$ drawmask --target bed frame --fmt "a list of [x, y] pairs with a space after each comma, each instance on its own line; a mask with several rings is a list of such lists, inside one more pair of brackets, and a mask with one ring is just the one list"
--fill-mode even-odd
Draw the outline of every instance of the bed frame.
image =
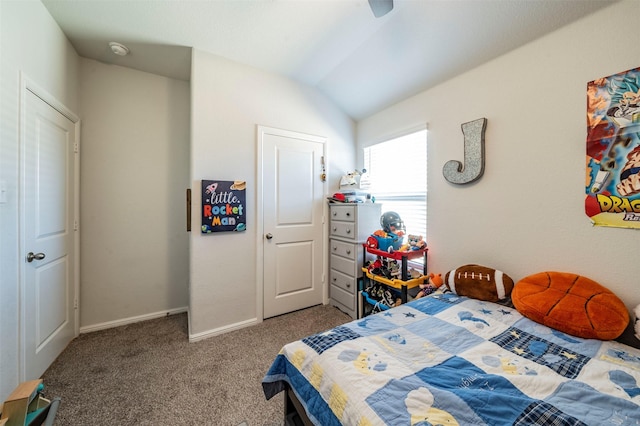
[[302, 405], [297, 398], [295, 394], [289, 386], [287, 386], [284, 392], [284, 426], [313, 426], [313, 424], [308, 417]]

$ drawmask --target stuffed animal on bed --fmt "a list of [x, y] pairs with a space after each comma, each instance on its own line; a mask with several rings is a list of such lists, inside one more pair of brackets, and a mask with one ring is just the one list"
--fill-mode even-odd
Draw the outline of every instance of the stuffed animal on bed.
[[515, 283], [507, 274], [495, 269], [475, 264], [468, 264], [459, 267], [447, 273], [444, 280], [446, 287], [454, 293], [459, 295], [481, 300], [495, 302], [505, 299], [510, 295]]
[[512, 301], [516, 309], [523, 315], [534, 321], [571, 335], [591, 339], [609, 340], [618, 338], [630, 324], [629, 314], [626, 305], [609, 289], [587, 277], [568, 272], [544, 271], [523, 278], [517, 282], [512, 293]]
[[419, 285], [420, 291], [416, 294], [415, 299], [419, 299], [420, 298], [428, 295], [432, 293], [440, 287], [443, 283], [442, 275], [438, 274], [430, 273], [428, 276], [427, 281]]

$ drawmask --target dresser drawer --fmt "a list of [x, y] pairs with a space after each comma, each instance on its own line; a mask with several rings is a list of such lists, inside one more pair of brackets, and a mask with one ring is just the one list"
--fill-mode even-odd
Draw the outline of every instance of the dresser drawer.
[[351, 205], [352, 206], [332, 206], [331, 211], [331, 219], [334, 220], [353, 222], [355, 221], [355, 206]]
[[358, 277], [357, 270], [358, 263], [354, 260], [345, 258], [332, 254], [330, 258], [330, 267], [332, 270], [336, 270], [342, 273], [351, 277]]
[[356, 284], [356, 279], [352, 276], [347, 275], [333, 269], [330, 272], [330, 283], [332, 286], [336, 286], [341, 288], [346, 291], [352, 294], [355, 294]]
[[356, 299], [355, 295], [347, 292], [341, 288], [331, 285], [330, 288], [330, 295], [331, 299], [337, 302], [353, 312], [356, 307], [355, 303]]
[[351, 222], [342, 222], [332, 221], [330, 226], [330, 230], [331, 236], [353, 239], [357, 237], [355, 230], [355, 224]]
[[330, 242], [330, 253], [350, 259], [356, 260], [356, 255], [357, 257], [358, 251], [357, 246], [352, 243], [343, 242], [338, 240], [332, 239]]

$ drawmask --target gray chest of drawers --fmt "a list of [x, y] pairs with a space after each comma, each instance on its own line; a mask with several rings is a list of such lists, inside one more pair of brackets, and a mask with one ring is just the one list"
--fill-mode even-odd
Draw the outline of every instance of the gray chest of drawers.
[[362, 276], [363, 249], [362, 245], [373, 232], [380, 228], [381, 205], [372, 203], [356, 204], [330, 204], [329, 244], [330, 256], [330, 265], [329, 278], [330, 288], [329, 292], [331, 304], [337, 307], [355, 319], [357, 315], [358, 287], [358, 278]]

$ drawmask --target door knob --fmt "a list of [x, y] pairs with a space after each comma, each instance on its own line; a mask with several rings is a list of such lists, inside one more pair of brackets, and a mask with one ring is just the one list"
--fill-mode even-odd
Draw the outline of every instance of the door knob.
[[271, 233], [267, 233], [265, 236], [267, 240], [268, 239], [269, 240], [273, 238], [273, 235]]
[[31, 263], [34, 260], [41, 260], [45, 258], [45, 254], [44, 253], [40, 253], [34, 254], [33, 252], [29, 252], [27, 255], [27, 262]]

